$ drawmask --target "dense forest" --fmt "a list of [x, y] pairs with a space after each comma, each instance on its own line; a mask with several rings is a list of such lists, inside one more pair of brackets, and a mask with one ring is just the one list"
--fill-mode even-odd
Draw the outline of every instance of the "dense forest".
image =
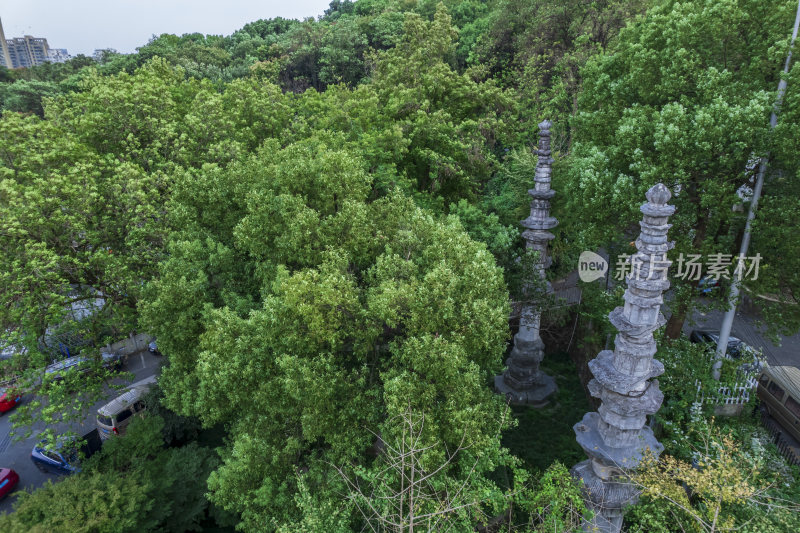
[[[318, 19], [253, 21], [229, 36], [162, 34], [130, 54], [111, 53], [0, 73], [0, 336], [21, 353], [0, 365], [3, 377], [16, 376], [38, 400], [21, 404], [12, 416], [21, 436], [38, 424], [83, 419], [115, 376], [101, 371], [52, 381], [41, 374], [55, 356], [44, 335], [97, 347], [141, 331], [155, 336], [164, 359], [158, 387], [148, 399], [148, 415], [133, 422], [126, 436], [108, 441], [82, 472], [19, 497], [13, 513], [0, 516], [1, 531], [253, 531], [333, 533], [356, 531], [577, 531], [585, 509], [568, 469], [583, 456], [570, 429], [557, 442], [543, 441], [491, 388], [492, 377], [501, 372], [511, 334], [509, 317], [531, 269], [518, 221], [528, 216], [540, 121], [553, 121], [555, 235], [550, 279], [568, 276], [583, 250], [627, 251], [637, 232], [646, 190], [661, 181], [673, 189], [672, 254], [737, 254], [759, 157], [769, 153], [769, 166], [748, 255], [761, 257], [759, 276], [744, 279], [744, 292], [762, 296], [761, 313], [770, 332], [796, 332], [800, 326], [800, 241], [795, 235], [800, 213], [800, 66], [793, 64], [776, 128], [769, 123], [789, 46], [795, 0], [401, 0], [334, 0]], [[658, 340], [665, 400], [656, 421], [670, 460], [705, 468], [647, 471], [645, 495], [626, 513], [626, 532], [739, 531], [758, 533], [800, 531], [798, 470], [786, 465], [751, 419], [720, 421], [694, 402], [697, 380], [712, 380], [702, 349], [681, 336], [681, 326], [697, 305], [697, 280], [671, 278], [670, 319]], [[571, 355], [563, 348], [547, 356], [576, 379], [613, 330], [605, 316], [622, 302], [622, 287], [586, 285], [579, 307], [546, 310], [548, 334], [570, 338]], [[71, 304], [102, 298], [102, 310], [79, 321], [65, 321]], [[548, 416], [560, 420], [571, 400], [565, 392]], [[525, 458], [519, 439], [542, 452], [535, 462]], [[425, 478], [408, 490], [408, 469]], [[579, 408], [581, 414], [590, 405], [579, 387]], [[710, 298], [721, 309], [725, 294], [721, 290]]]

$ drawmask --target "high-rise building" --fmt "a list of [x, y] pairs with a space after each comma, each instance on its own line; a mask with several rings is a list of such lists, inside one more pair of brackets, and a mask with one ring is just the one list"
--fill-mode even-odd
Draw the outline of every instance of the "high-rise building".
[[56, 49], [50, 48], [48, 52], [48, 60], [52, 63], [63, 63], [72, 58], [66, 49]]
[[0, 19], [0, 63], [7, 68], [13, 68], [9, 52], [4, 33], [2, 26], [2, 22]]
[[2, 53], [0, 53], [0, 63], [9, 68], [18, 68], [29, 67], [43, 64], [49, 60], [49, 47], [46, 38], [39, 38], [27, 35], [23, 37], [19, 38], [6, 39], [0, 21], [0, 47], [2, 47]]
[[29, 36], [25, 36], [24, 38], [28, 47], [29, 52], [32, 58], [33, 65], [39, 65], [48, 61], [49, 59], [49, 48], [47, 40], [44, 38], [37, 38]]
[[30, 67], [40, 65], [48, 60], [48, 53], [49, 47], [46, 38], [38, 38], [27, 35], [21, 38], [13, 38], [6, 41], [13, 68]]
[[92, 55], [92, 57], [95, 61], [99, 63], [103, 63], [108, 55], [117, 53], [117, 50], [113, 48], [106, 48], [104, 49], [95, 49]]

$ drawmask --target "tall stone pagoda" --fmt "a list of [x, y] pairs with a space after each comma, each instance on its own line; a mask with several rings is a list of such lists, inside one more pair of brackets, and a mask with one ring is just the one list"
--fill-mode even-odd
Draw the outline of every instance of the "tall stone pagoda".
[[[519, 331], [514, 338], [514, 346], [510, 355], [506, 362], [507, 368], [502, 375], [495, 376], [495, 388], [498, 393], [505, 395], [510, 403], [517, 405], [528, 405], [539, 407], [546, 405], [557, 389], [554, 379], [541, 371], [539, 367], [544, 355], [544, 345], [540, 335], [541, 312], [530, 301], [526, 301], [522, 308]], [[550, 121], [546, 120], [539, 124], [538, 160], [534, 179], [535, 187], [527, 192], [532, 197], [530, 216], [520, 223], [526, 230], [521, 234], [526, 241], [526, 248], [538, 251], [538, 261], [534, 266], [535, 273], [546, 285], [548, 293], [553, 290], [545, 278], [545, 269], [553, 262], [547, 253], [548, 242], [555, 237], [549, 230], [555, 227], [559, 222], [550, 215], [550, 200], [556, 192], [550, 188], [552, 167], [550, 144]]]
[[645, 425], [647, 416], [657, 412], [663, 399], [656, 377], [664, 372], [664, 365], [653, 358], [657, 347], [652, 333], [666, 322], [660, 311], [663, 292], [668, 289], [667, 269], [671, 263], [667, 258], [667, 252], [674, 245], [667, 240], [668, 217], [674, 213], [676, 207], [667, 204], [672, 195], [666, 186], [659, 183], [646, 192], [648, 202], [642, 205], [641, 233], [635, 243], [638, 252], [631, 257], [623, 308], [618, 307], [608, 315], [617, 332], [614, 351], [603, 350], [588, 364], [594, 377], [589, 384], [591, 394], [602, 401], [598, 411], [588, 413], [574, 428], [577, 440], [589, 458], [572, 468], [573, 475], [583, 480], [587, 507], [594, 512], [594, 518], [583, 526], [585, 531], [620, 532], [624, 507], [637, 501], [640, 492], [628, 481], [627, 473], [637, 467], [647, 449], [658, 456], [664, 448], [655, 438], [651, 429]]

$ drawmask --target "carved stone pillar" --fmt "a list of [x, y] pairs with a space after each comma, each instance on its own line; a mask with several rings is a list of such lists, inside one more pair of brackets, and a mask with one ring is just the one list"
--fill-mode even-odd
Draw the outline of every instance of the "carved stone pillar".
[[[517, 405], [529, 405], [539, 407], [546, 405], [557, 389], [554, 379], [541, 371], [539, 367], [544, 355], [544, 345], [540, 336], [541, 311], [533, 306], [529, 301], [522, 306], [519, 331], [514, 338], [514, 346], [510, 355], [506, 362], [507, 368], [502, 375], [495, 376], [495, 388], [498, 393], [505, 395], [510, 403]], [[545, 278], [545, 269], [552, 263], [547, 253], [549, 241], [555, 237], [549, 230], [555, 227], [558, 223], [556, 219], [550, 216], [550, 200], [556, 192], [550, 188], [552, 162], [550, 146], [550, 121], [544, 120], [539, 126], [538, 160], [534, 180], [535, 186], [527, 192], [532, 198], [530, 216], [520, 223], [526, 229], [522, 235], [526, 242], [526, 248], [537, 251], [539, 259], [534, 268], [537, 276], [551, 289]]]
[[630, 272], [626, 277], [628, 287], [624, 295], [624, 307], [618, 307], [609, 314], [610, 321], [619, 332], [615, 339], [615, 350], [603, 350], [588, 364], [595, 378], [588, 383], [591, 394], [602, 401], [598, 411], [589, 413], [574, 428], [577, 440], [589, 458], [572, 469], [573, 475], [583, 480], [586, 504], [595, 514], [593, 521], [585, 523], [584, 530], [617, 533], [621, 530], [624, 506], [637, 502], [639, 491], [628, 480], [627, 472], [637, 467], [647, 449], [658, 456], [664, 448], [655, 438], [650, 428], [645, 425], [647, 416], [656, 413], [663, 400], [656, 377], [664, 372], [663, 364], [653, 358], [657, 348], [652, 333], [666, 322], [660, 311], [663, 292], [668, 289], [667, 269], [671, 263], [665, 256], [673, 244], [667, 241], [668, 217], [674, 213], [676, 207], [667, 205], [672, 193], [662, 184], [657, 184], [646, 193], [648, 202], [642, 205], [641, 233], [635, 243], [638, 252], [630, 258]]

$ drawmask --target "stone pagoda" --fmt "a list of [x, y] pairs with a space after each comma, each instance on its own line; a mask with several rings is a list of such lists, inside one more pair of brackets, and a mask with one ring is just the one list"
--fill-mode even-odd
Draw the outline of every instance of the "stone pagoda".
[[664, 448], [655, 438], [651, 429], [645, 425], [647, 415], [655, 414], [664, 399], [655, 378], [664, 372], [663, 364], [653, 358], [657, 347], [652, 333], [666, 322], [659, 309], [663, 301], [662, 294], [670, 286], [666, 273], [670, 263], [666, 256], [673, 243], [667, 241], [668, 217], [674, 213], [676, 207], [667, 204], [672, 194], [663, 184], [657, 184], [646, 193], [648, 202], [642, 205], [641, 233], [635, 243], [638, 252], [629, 258], [624, 307], [618, 307], [608, 315], [617, 332], [614, 351], [604, 350], [588, 364], [594, 377], [589, 384], [590, 393], [602, 401], [598, 411], [589, 413], [574, 428], [577, 440], [589, 458], [572, 469], [573, 475], [583, 480], [587, 507], [594, 512], [594, 518], [583, 526], [585, 531], [620, 532], [624, 506], [637, 502], [639, 492], [628, 480], [627, 472], [636, 468], [647, 449], [658, 456]]
[[[526, 297], [521, 313], [519, 331], [514, 337], [514, 346], [506, 362], [507, 368], [503, 374], [495, 377], [495, 388], [498, 393], [505, 395], [511, 404], [541, 407], [546, 404], [557, 389], [554, 379], [541, 371], [539, 367], [544, 355], [544, 345], [540, 335], [541, 310], [536, 308]], [[520, 223], [526, 230], [521, 234], [526, 241], [526, 248], [538, 251], [538, 260], [534, 267], [535, 273], [546, 286], [548, 293], [553, 291], [545, 277], [545, 269], [552, 263], [547, 253], [548, 242], [555, 237], [549, 230], [555, 227], [558, 223], [556, 219], [550, 216], [550, 200], [556, 192], [550, 188], [552, 162], [550, 146], [550, 121], [546, 120], [539, 124], [538, 160], [534, 179], [535, 187], [527, 192], [532, 198], [530, 216]]]

